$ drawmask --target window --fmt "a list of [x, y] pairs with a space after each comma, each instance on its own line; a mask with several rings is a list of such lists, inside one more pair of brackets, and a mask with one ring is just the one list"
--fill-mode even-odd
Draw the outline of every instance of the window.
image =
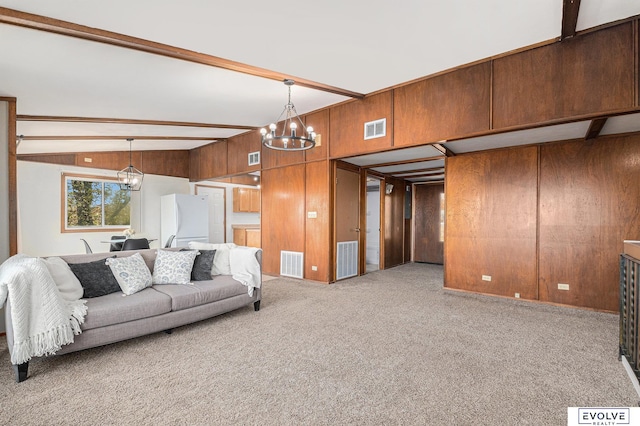
[[117, 180], [92, 176], [70, 175], [62, 174], [64, 217], [63, 232], [68, 232], [107, 229], [123, 229], [129, 227], [131, 214], [130, 201], [130, 192], [126, 190], [121, 190]]

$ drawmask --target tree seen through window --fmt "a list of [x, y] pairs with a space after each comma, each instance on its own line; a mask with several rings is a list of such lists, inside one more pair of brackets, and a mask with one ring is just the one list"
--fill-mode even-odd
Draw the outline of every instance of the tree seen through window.
[[126, 190], [121, 190], [118, 183], [110, 181], [79, 179], [71, 177], [66, 177], [66, 209], [67, 213], [66, 228], [104, 227], [128, 227], [130, 223], [130, 192]]

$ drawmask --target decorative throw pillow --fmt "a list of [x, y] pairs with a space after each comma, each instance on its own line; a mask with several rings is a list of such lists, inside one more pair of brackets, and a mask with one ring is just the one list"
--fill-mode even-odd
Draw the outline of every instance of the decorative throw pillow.
[[80, 282], [67, 263], [59, 257], [49, 257], [47, 258], [41, 258], [49, 271], [62, 297], [68, 301], [75, 301], [81, 299], [84, 291]]
[[152, 279], [152, 284], [189, 284], [192, 270], [198, 251], [179, 251], [157, 250]]
[[[203, 281], [212, 279], [212, 269], [216, 250], [196, 250], [200, 253], [196, 256], [191, 274], [191, 281]], [[180, 251], [186, 251], [190, 249], [183, 249]]]
[[69, 264], [69, 266], [80, 282], [84, 290], [84, 298], [93, 298], [121, 291], [120, 287], [111, 270], [106, 264], [106, 259], [103, 259], [85, 263]]
[[212, 275], [231, 275], [229, 255], [231, 248], [237, 247], [237, 245], [233, 243], [225, 243], [215, 244], [209, 243], [189, 242], [188, 245], [190, 249], [205, 250], [216, 250], [212, 270]]
[[126, 295], [131, 295], [152, 285], [152, 276], [150, 271], [140, 253], [136, 253], [131, 256], [116, 258], [110, 258], [105, 261], [110, 268], [122, 291]]

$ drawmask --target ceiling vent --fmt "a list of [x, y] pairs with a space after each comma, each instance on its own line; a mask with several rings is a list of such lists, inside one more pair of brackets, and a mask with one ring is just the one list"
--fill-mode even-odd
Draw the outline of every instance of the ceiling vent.
[[382, 137], [386, 136], [386, 118], [377, 120], [373, 121], [364, 123], [364, 140]]

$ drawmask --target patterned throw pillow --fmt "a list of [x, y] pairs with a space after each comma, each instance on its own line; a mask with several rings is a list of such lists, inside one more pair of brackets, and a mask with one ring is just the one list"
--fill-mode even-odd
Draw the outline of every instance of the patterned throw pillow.
[[122, 290], [125, 295], [131, 295], [152, 285], [152, 276], [143, 258], [138, 252], [131, 256], [116, 258], [110, 258], [106, 260], [106, 264], [108, 265]]
[[189, 284], [192, 270], [195, 258], [198, 253], [197, 251], [178, 251], [158, 250], [156, 256], [152, 278], [153, 284]]

